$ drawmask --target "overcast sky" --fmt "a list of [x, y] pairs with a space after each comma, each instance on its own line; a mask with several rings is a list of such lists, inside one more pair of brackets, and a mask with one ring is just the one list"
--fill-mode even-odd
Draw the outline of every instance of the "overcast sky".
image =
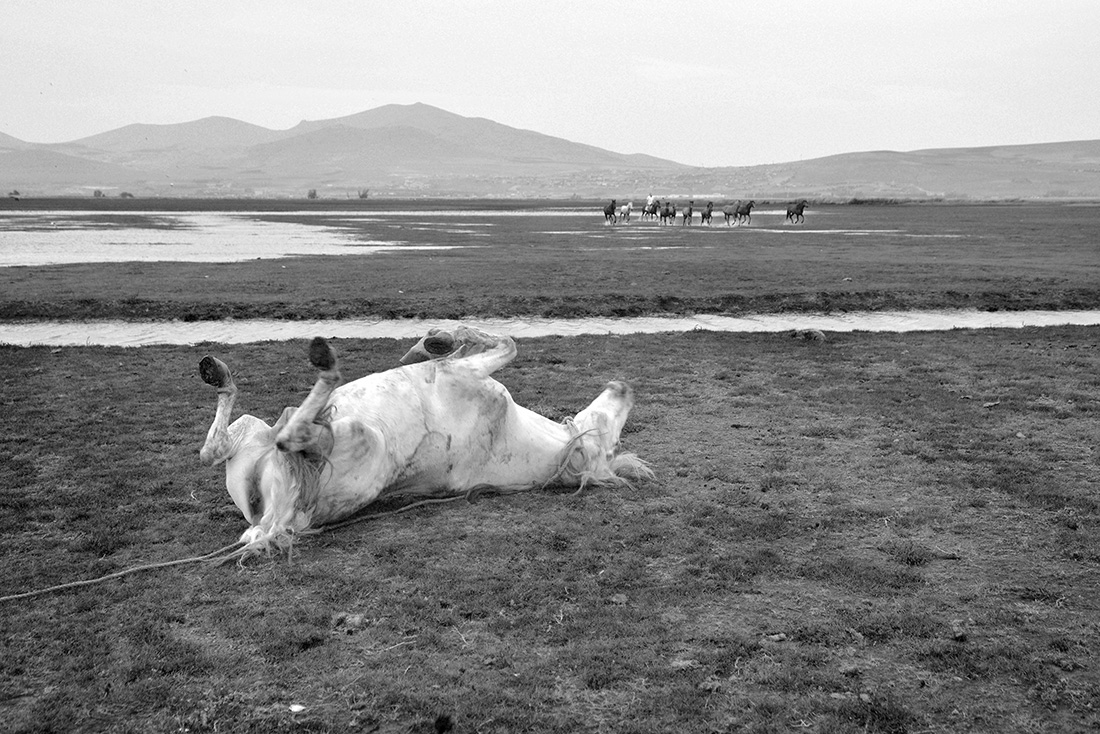
[[846, 152], [1014, 144], [1100, 138], [1100, 0], [890, 0], [710, 2], [502, 2], [474, 0], [249, 1], [243, 0], [4, 0], [0, 9], [0, 131], [30, 142], [66, 142], [133, 123], [179, 123], [219, 114], [277, 130], [394, 103], [418, 102], [623, 153], [646, 153], [694, 165], [719, 166], [783, 162]]

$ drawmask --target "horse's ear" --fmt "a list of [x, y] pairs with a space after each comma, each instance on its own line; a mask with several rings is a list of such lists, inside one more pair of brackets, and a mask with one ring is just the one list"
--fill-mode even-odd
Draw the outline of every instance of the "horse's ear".
[[455, 341], [453, 335], [448, 332], [441, 331], [424, 338], [423, 344], [426, 351], [430, 354], [436, 356], [440, 356], [448, 354], [454, 350]]
[[284, 427], [288, 424], [296, 409], [288, 406], [283, 411], [279, 418], [276, 422], [272, 429], [272, 436], [274, 436]]

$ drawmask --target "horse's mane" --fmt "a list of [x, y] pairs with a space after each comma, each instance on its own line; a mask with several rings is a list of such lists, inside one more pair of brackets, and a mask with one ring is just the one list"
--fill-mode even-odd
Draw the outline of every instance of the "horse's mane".
[[[271, 526], [260, 536], [250, 542], [239, 551], [241, 562], [246, 557], [260, 553], [273, 551], [291, 553], [297, 531], [290, 525], [298, 512], [311, 516], [323, 487], [323, 472], [330, 463], [327, 455], [333, 444], [330, 420], [331, 411], [326, 409], [318, 423], [322, 428], [322, 434], [318, 443], [323, 449], [314, 453], [281, 451], [272, 443], [258, 459], [256, 464], [271, 463], [277, 468], [274, 476], [282, 475], [283, 482], [269, 475], [269, 481], [279, 482], [275, 492], [293, 494], [293, 511], [287, 516], [275, 518]], [[272, 502], [272, 498], [268, 496], [267, 501]]]
[[322, 486], [321, 478], [326, 467], [330, 465], [329, 456], [334, 444], [334, 438], [331, 425], [335, 408], [331, 403], [323, 409], [313, 422], [322, 430], [315, 443], [316, 451], [310, 452], [284, 452], [282, 455], [292, 483], [298, 490], [295, 508], [311, 514], [316, 505]]
[[334, 444], [334, 439], [331, 425], [335, 408], [329, 404], [313, 422], [321, 430], [314, 443], [314, 449], [308, 452], [302, 451], [286, 452], [279, 449], [272, 443], [261, 458], [262, 461], [273, 461], [285, 470], [288, 482], [286, 487], [291, 491], [296, 492], [295, 509], [308, 513], [312, 513], [323, 486], [321, 480], [324, 470], [330, 464], [329, 457]]

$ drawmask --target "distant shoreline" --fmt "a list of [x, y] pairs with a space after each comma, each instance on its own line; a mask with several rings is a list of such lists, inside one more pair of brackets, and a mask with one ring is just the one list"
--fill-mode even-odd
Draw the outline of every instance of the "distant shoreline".
[[[364, 211], [401, 204], [425, 205], [434, 202], [445, 202], [452, 208], [519, 207], [543, 207], [600, 208], [613, 198], [622, 203], [633, 200], [637, 206], [645, 200], [646, 194], [629, 196], [610, 194], [604, 198], [426, 196], [420, 197], [398, 196], [378, 196], [367, 199], [328, 197], [309, 199], [305, 197], [272, 197], [136, 196], [121, 198], [117, 196], [85, 197], [68, 195], [0, 197], [0, 211], [40, 211], [59, 210], [94, 211], [131, 211], [135, 210], [178, 211], [202, 210], [213, 211], [280, 211], [352, 209]], [[755, 197], [759, 206], [785, 206], [794, 199], [806, 198], [812, 206], [1000, 206], [1026, 205], [1075, 205], [1100, 206], [1100, 197], [991, 198], [987, 199], [951, 198], [842, 197], [794, 197]], [[668, 198], [680, 205], [693, 198], [725, 203], [734, 199], [716, 194], [681, 194], [670, 197], [666, 194], [657, 198]]]

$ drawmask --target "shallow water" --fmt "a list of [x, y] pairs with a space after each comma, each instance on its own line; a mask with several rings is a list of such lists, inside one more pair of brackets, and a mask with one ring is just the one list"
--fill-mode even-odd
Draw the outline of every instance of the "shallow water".
[[0, 212], [0, 266], [35, 266], [88, 262], [227, 262], [312, 255], [364, 254], [399, 249], [448, 249], [453, 246], [413, 244], [398, 240], [359, 239], [349, 230], [284, 221], [259, 220], [248, 213], [196, 212], [87, 212], [56, 211], [52, 212]]
[[0, 343], [21, 346], [145, 346], [161, 344], [185, 345], [203, 342], [237, 343], [307, 339], [318, 335], [333, 338], [418, 338], [433, 326], [447, 327], [462, 323], [494, 333], [506, 334], [516, 338], [558, 335], [654, 333], [702, 330], [733, 332], [782, 332], [797, 329], [816, 329], [826, 332], [870, 331], [875, 332], [895, 332], [1067, 325], [1100, 325], [1100, 311], [1041, 311], [987, 312], [956, 310], [948, 311], [823, 314], [765, 314], [741, 317], [710, 315], [671, 317], [600, 318], [557, 320], [535, 318], [448, 320], [317, 320], [312, 321], [238, 320], [194, 322], [131, 322], [117, 321], [0, 323]]
[[[610, 228], [592, 207], [494, 208], [424, 208], [411, 204], [401, 207], [366, 210], [190, 211], [139, 209], [122, 211], [38, 210], [0, 210], [0, 267], [27, 267], [100, 262], [196, 262], [219, 263], [306, 256], [362, 255], [385, 252], [479, 247], [497, 237], [509, 241], [527, 241], [528, 234], [576, 243], [589, 239], [607, 247], [608, 240], [653, 242], [651, 249], [666, 249], [665, 242], [671, 234], [681, 238], [689, 231], [700, 237], [749, 228], [727, 227], [719, 220], [713, 228], [676, 226], [676, 230], [641, 220], [637, 210], [629, 221]], [[799, 229], [782, 225], [783, 211], [758, 210], [753, 231], [762, 234], [828, 234], [840, 238], [870, 235], [898, 235], [903, 231], [877, 228]], [[832, 214], [823, 212], [816, 217], [818, 223], [830, 221]]]

